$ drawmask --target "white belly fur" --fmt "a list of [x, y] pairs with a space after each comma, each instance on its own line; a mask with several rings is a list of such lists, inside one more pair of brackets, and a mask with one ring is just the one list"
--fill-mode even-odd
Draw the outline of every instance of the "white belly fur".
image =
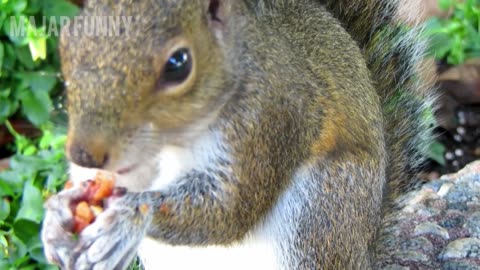
[[148, 238], [143, 241], [139, 249], [139, 255], [146, 270], [155, 270], [160, 269], [171, 270], [190, 270], [194, 269], [207, 270], [223, 270], [230, 269], [234, 270], [255, 269], [262, 269], [269, 270], [277, 269], [273, 246], [267, 242], [256, 237], [253, 237], [243, 242], [229, 247], [212, 246], [200, 248], [185, 247], [185, 246], [174, 247], [166, 245]]

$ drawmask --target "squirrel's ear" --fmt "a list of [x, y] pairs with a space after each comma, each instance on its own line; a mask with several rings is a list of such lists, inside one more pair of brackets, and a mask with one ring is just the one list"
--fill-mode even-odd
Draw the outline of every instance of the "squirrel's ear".
[[207, 4], [207, 12], [208, 18], [214, 27], [217, 27], [223, 25], [226, 21], [229, 11], [231, 8], [231, 3], [230, 5], [231, 0], [209, 0], [205, 1]]

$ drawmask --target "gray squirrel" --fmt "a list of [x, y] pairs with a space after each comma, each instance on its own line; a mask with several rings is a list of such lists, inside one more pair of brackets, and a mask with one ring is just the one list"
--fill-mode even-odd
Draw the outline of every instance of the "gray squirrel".
[[432, 101], [430, 91], [415, 74], [424, 49], [415, 29], [403, 27], [396, 19], [400, 0], [138, 0], [97, 0], [87, 2], [80, 16], [131, 16], [134, 31], [113, 37], [62, 35], [60, 42], [62, 69], [67, 85], [69, 124], [66, 152], [71, 164], [71, 178], [78, 182], [100, 169], [116, 173], [116, 185], [127, 189], [109, 199], [107, 209], [75, 239], [71, 233], [72, 219], [70, 204], [82, 195], [79, 187], [63, 191], [49, 199], [41, 233], [47, 259], [65, 269], [126, 269], [138, 251], [146, 269], [375, 269], [375, 244], [384, 213], [389, 211], [396, 196], [410, 186], [429, 137], [429, 129], [422, 115]]

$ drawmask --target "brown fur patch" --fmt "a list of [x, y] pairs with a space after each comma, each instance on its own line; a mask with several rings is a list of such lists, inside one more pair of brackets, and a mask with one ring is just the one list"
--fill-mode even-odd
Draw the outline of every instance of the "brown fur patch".
[[315, 141], [311, 148], [311, 152], [313, 156], [317, 156], [321, 154], [325, 154], [336, 148], [337, 143], [338, 131], [338, 125], [345, 122], [343, 115], [338, 115], [326, 114], [329, 115], [325, 119], [320, 136]]

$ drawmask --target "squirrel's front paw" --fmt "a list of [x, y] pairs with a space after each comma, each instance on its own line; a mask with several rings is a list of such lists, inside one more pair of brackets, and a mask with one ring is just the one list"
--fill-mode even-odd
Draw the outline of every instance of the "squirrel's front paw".
[[58, 194], [51, 197], [46, 204], [46, 212], [42, 228], [41, 236], [44, 247], [44, 252], [48, 261], [56, 264], [64, 268], [69, 264], [70, 255], [75, 245], [75, 237], [72, 232], [73, 224], [73, 215], [70, 207], [72, 203], [83, 196], [83, 190], [80, 188], [73, 188], [71, 189], [62, 191]]
[[[64, 269], [78, 270], [85, 269], [125, 269], [135, 256], [137, 248], [144, 236], [150, 219], [150, 210], [147, 205], [138, 204], [140, 194], [128, 193], [119, 197], [113, 197], [109, 200], [105, 211], [96, 218], [95, 222], [87, 227], [75, 238], [71, 232], [72, 214], [61, 192], [56, 198], [52, 198], [47, 205], [47, 213], [42, 233], [47, 259], [59, 265]], [[65, 211], [59, 208], [67, 209]]]

